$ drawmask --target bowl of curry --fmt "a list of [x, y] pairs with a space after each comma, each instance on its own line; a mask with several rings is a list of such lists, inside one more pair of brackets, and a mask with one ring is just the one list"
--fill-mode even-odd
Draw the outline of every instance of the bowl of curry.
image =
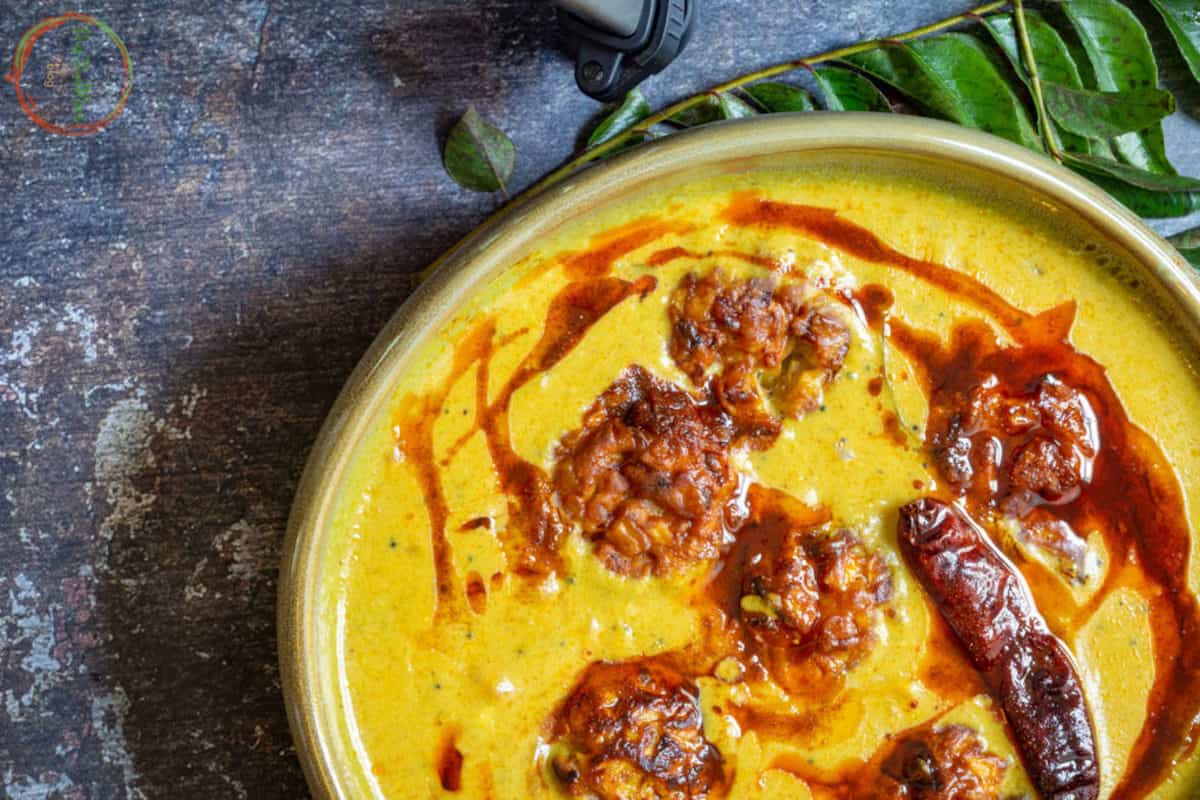
[[1200, 536], [1200, 379], [1197, 368], [1200, 293], [1185, 266], [1159, 237], [1089, 184], [1012, 144], [943, 123], [883, 116], [803, 114], [718, 125], [635, 150], [507, 211], [460, 244], [383, 331], [339, 399], [311, 456], [294, 506], [280, 588], [280, 658], [290, 719], [313, 794], [331, 798], [955, 798], [1186, 798], [1200, 793], [1200, 605]]

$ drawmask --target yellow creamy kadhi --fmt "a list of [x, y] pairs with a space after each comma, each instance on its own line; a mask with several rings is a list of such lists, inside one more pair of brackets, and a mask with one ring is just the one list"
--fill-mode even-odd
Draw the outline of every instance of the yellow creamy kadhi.
[[344, 721], [338, 746], [359, 764], [357, 791], [377, 797], [847, 798], [1196, 798], [1200, 771], [1192, 754], [1200, 709], [1200, 637], [1194, 528], [1200, 520], [1200, 394], [1193, 355], [1172, 335], [1128, 264], [1046, 212], [905, 175], [832, 170], [725, 175], [650, 193], [566, 226], [471, 296], [412, 363], [357, 453], [339, 504], [320, 604]]

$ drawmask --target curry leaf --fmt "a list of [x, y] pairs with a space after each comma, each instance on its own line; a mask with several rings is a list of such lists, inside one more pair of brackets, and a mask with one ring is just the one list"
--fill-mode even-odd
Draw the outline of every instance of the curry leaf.
[[814, 110], [815, 106], [810, 95], [803, 89], [780, 82], [766, 81], [749, 85], [744, 90], [762, 109], [768, 112], [801, 112]]
[[[1062, 9], [1078, 34], [1095, 76], [1097, 87], [1103, 91], [1117, 92], [1158, 88], [1157, 64], [1146, 32], [1134, 14], [1117, 0], [1072, 0], [1062, 5]], [[1131, 165], [1152, 172], [1173, 175], [1175, 171], [1166, 156], [1161, 125], [1156, 123], [1138, 133], [1128, 133], [1114, 139], [1114, 146], [1121, 157]]]
[[[1073, 88], [1084, 88], [1078, 68], [1060, 34], [1035, 11], [1026, 9], [1024, 13], [1031, 46], [1041, 79]], [[1022, 80], [1028, 83], [1020, 48], [1014, 17], [1010, 14], [998, 14], [983, 18], [985, 25]]]
[[999, 135], [1035, 150], [1042, 150], [1041, 142], [1028, 117], [1021, 101], [999, 70], [991, 55], [977, 38], [964, 33], [951, 33], [919, 40], [907, 45], [884, 46], [848, 59], [852, 64], [877, 77], [941, 115], [959, 123]]
[[735, 119], [753, 116], [757, 113], [754, 108], [741, 99], [729, 93], [721, 93], [717, 96], [722, 119]]
[[1097, 92], [1044, 81], [1042, 86], [1048, 113], [1065, 129], [1081, 136], [1104, 139], [1142, 130], [1154, 124], [1175, 110], [1174, 99], [1170, 92], [1155, 88], [1120, 92]]
[[690, 107], [676, 113], [669, 118], [669, 122], [685, 127], [692, 127], [723, 119], [721, 108], [719, 102], [715, 96], [709, 95], [704, 97], [702, 101]]
[[472, 105], [450, 131], [443, 153], [443, 164], [448, 174], [461, 185], [469, 189], [487, 192], [500, 191], [507, 194], [507, 183], [511, 179], [515, 165], [515, 148], [508, 136], [482, 118]]
[[1156, 218], [1183, 216], [1200, 209], [1200, 180], [1172, 174], [1151, 173], [1126, 164], [1087, 155], [1064, 153], [1062, 157], [1065, 164], [1082, 174], [1139, 215]]
[[635, 88], [627, 94], [623, 102], [614, 109], [594, 130], [588, 140], [587, 147], [593, 147], [606, 141], [629, 129], [650, 115], [651, 111], [647, 101], [639, 89]]
[[[1057, 30], [1035, 11], [1026, 9], [1024, 13], [1031, 48], [1041, 80], [1076, 89], [1084, 89], [1082, 76], [1067, 44]], [[983, 18], [985, 25], [1019, 77], [1028, 86], [1029, 80], [1021, 53], [1014, 17], [1010, 14], [998, 14]], [[1059, 129], [1061, 143], [1068, 150], [1103, 156], [1112, 156], [1112, 150], [1105, 141], [1093, 140]]]
[[921, 60], [904, 44], [887, 44], [847, 57], [846, 62], [896, 89], [916, 101], [933, 114], [963, 124], [967, 122], [953, 93], [927, 69]]
[[670, 117], [670, 122], [686, 127], [693, 127], [716, 121], [754, 116], [756, 111], [744, 101], [729, 93], [723, 92], [708, 95], [699, 103], [681, 111]]
[[1185, 59], [1193, 76], [1200, 82], [1200, 0], [1150, 0], [1162, 16]]
[[1164, 218], [1185, 216], [1200, 209], [1200, 192], [1163, 192], [1147, 190], [1104, 175], [1084, 173], [1087, 178], [1138, 215], [1150, 218]]
[[881, 91], [870, 81], [858, 73], [850, 70], [834, 67], [816, 67], [812, 73], [821, 89], [828, 109], [832, 111], [892, 111], [891, 105]]
[[1130, 165], [1084, 154], [1067, 154], [1063, 154], [1064, 162], [1085, 172], [1113, 177], [1131, 185], [1152, 191], [1165, 192], [1200, 192], [1200, 179], [1174, 174], [1153, 173]]

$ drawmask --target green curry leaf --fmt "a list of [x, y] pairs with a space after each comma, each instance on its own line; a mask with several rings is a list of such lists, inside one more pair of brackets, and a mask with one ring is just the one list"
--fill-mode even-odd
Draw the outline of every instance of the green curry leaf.
[[1093, 175], [1100, 175], [1115, 178], [1133, 186], [1155, 192], [1200, 192], [1200, 179], [1173, 174], [1154, 173], [1126, 164], [1085, 154], [1073, 154], [1067, 153], [1062, 155], [1066, 164]]
[[1192, 228], [1173, 235], [1167, 238], [1172, 244], [1178, 248], [1185, 248], [1200, 249], [1200, 228]]
[[1194, 78], [1200, 82], [1200, 0], [1150, 0], [1162, 16], [1187, 63]]
[[891, 105], [883, 94], [871, 81], [854, 71], [836, 67], [818, 67], [813, 70], [814, 77], [821, 89], [827, 108], [832, 111], [873, 111], [888, 112], [892, 111]]
[[1200, 228], [1195, 228], [1175, 234], [1167, 239], [1193, 268], [1200, 269]]
[[1200, 270], [1200, 228], [1195, 228], [1175, 234], [1167, 239], [1191, 266]]
[[[1041, 79], [1073, 88], [1084, 88], [1078, 67], [1061, 35], [1037, 11], [1025, 10], [1025, 18], [1031, 45]], [[983, 21], [989, 32], [1008, 59], [1020, 78], [1028, 84], [1013, 15], [1005, 13], [986, 17]]]
[[744, 88], [745, 93], [766, 112], [798, 112], [811, 111], [815, 109], [815, 105], [809, 93], [802, 89], [785, 83], [770, 81], [763, 81]]
[[992, 55], [978, 39], [965, 33], [950, 33], [918, 40], [908, 45], [887, 46], [862, 54], [865, 58], [852, 57], [848, 60], [943, 116], [965, 125], [996, 134], [1035, 150], [1042, 150], [1041, 140], [1031, 123], [1021, 101], [1001, 73]]
[[480, 116], [474, 106], [470, 106], [465, 114], [450, 130], [443, 153], [443, 164], [449, 176], [465, 188], [487, 192], [499, 191], [507, 195], [507, 184], [513, 175], [515, 164], [515, 148], [508, 136]]
[[1194, 268], [1200, 270], [1200, 247], [1189, 248], [1177, 247], [1179, 254]]
[[1067, 131], [1087, 137], [1105, 139], [1145, 129], [1175, 111], [1174, 99], [1170, 92], [1155, 88], [1117, 92], [1099, 92], [1070, 87], [1046, 81], [1042, 84], [1047, 110], [1057, 123]]
[[671, 116], [669, 122], [684, 127], [692, 127], [709, 123], [723, 118], [718, 100], [715, 96], [708, 95], [701, 102]]
[[720, 119], [738, 119], [753, 116], [757, 114], [754, 108], [743, 100], [732, 94], [727, 92], [723, 92], [718, 95], [718, 103], [721, 115]]
[[693, 127], [721, 120], [734, 119], [752, 116], [757, 113], [747, 102], [727, 92], [709, 94], [701, 102], [670, 117], [669, 121], [682, 127]]
[[1161, 192], [1144, 189], [1104, 175], [1083, 172], [1083, 175], [1138, 215], [1150, 218], [1165, 218], [1185, 216], [1200, 209], [1200, 192]]
[[588, 147], [593, 147], [606, 141], [629, 129], [649, 116], [651, 112], [648, 102], [639, 89], [635, 88], [629, 92], [621, 103], [603, 120], [595, 128], [588, 140]]
[[[1067, 44], [1057, 30], [1035, 11], [1025, 9], [1025, 18], [1031, 47], [1041, 80], [1076, 89], [1084, 89], [1083, 78]], [[998, 45], [1005, 54], [1015, 72], [1028, 87], [1029, 82], [1021, 52], [1014, 16], [1010, 14], [997, 14], [985, 18], [983, 22]], [[1104, 140], [1092, 140], [1059, 128], [1059, 136], [1064, 147], [1072, 152], [1083, 152], [1101, 156], [1112, 156], [1112, 150]]]
[[968, 119], [954, 93], [916, 55], [908, 46], [896, 43], [890, 43], [844, 58], [846, 62], [873, 77], [891, 86], [918, 103], [934, 115], [967, 125]]
[[[1062, 10], [1073, 26], [1087, 55], [1099, 89], [1108, 92], [1120, 92], [1153, 89], [1158, 88], [1158, 72], [1157, 63], [1146, 32], [1134, 14], [1117, 0], [1071, 0], [1062, 5]], [[1174, 174], [1174, 170], [1166, 156], [1161, 125], [1156, 123], [1137, 133], [1127, 133], [1114, 139], [1114, 146], [1123, 160], [1143, 170], [1165, 174]]]

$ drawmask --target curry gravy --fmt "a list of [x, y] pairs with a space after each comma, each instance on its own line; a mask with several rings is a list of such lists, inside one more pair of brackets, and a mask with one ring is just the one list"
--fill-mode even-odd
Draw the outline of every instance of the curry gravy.
[[[672, 188], [574, 223], [480, 290], [420, 354], [358, 452], [334, 520], [337, 533], [319, 600], [330, 647], [328, 666], [345, 722], [338, 745], [357, 765], [364, 796], [556, 797], [573, 790], [563, 744], [578, 733], [568, 715], [591, 665], [652, 659], [648, 674], [661, 684], [685, 676], [703, 724], [697, 764], [720, 771], [710, 797], [855, 797], [855, 781], [888, 760], [888, 746], [915, 731], [939, 736], [1000, 776], [999, 797], [1034, 792], [996, 704], [899, 555], [897, 509], [920, 496], [967, 497], [934, 458], [938, 398], [983, 362], [1009, 366], [1015, 392], [1040, 370], [1083, 387], [1097, 414], [1101, 449], [1094, 478], [1077, 500], [1038, 508], [1071, 526], [1070, 548], [1032, 536], [1003, 503], [985, 522], [992, 538], [1021, 572], [1050, 630], [1068, 646], [1085, 691], [1095, 733], [1102, 796], [1193, 797], [1200, 767], [1189, 754], [1200, 700], [1200, 639], [1193, 595], [1200, 583], [1195, 527], [1200, 520], [1200, 390], [1193, 364], [1114, 253], [1042, 221], [1057, 218], [900, 175], [877, 179], [836, 172], [730, 175]], [[794, 408], [751, 430], [736, 417], [730, 431], [672, 446], [725, 454], [698, 483], [714, 501], [687, 539], [690, 547], [631, 558], [622, 539], [590, 529], [565, 488], [585, 479], [563, 461], [606, 421], [604, 402], [624, 410], [646, 397], [692, 415], [702, 429], [721, 404], [700, 385], [721, 368], [679, 358], [681, 285], [716, 274], [727, 285], [805, 286], [802, 307], [849, 333], [839, 364], [807, 380]], [[854, 604], [855, 646], [837, 649], [818, 673], [779, 660], [808, 658], [792, 638], [780, 646], [744, 621], [764, 611], [727, 583], [749, 547], [776, 547], [784, 529], [809, 531], [820, 592], [831, 591], [826, 546], [875, 577], [836, 596]], [[789, 407], [771, 394], [769, 410]]]

